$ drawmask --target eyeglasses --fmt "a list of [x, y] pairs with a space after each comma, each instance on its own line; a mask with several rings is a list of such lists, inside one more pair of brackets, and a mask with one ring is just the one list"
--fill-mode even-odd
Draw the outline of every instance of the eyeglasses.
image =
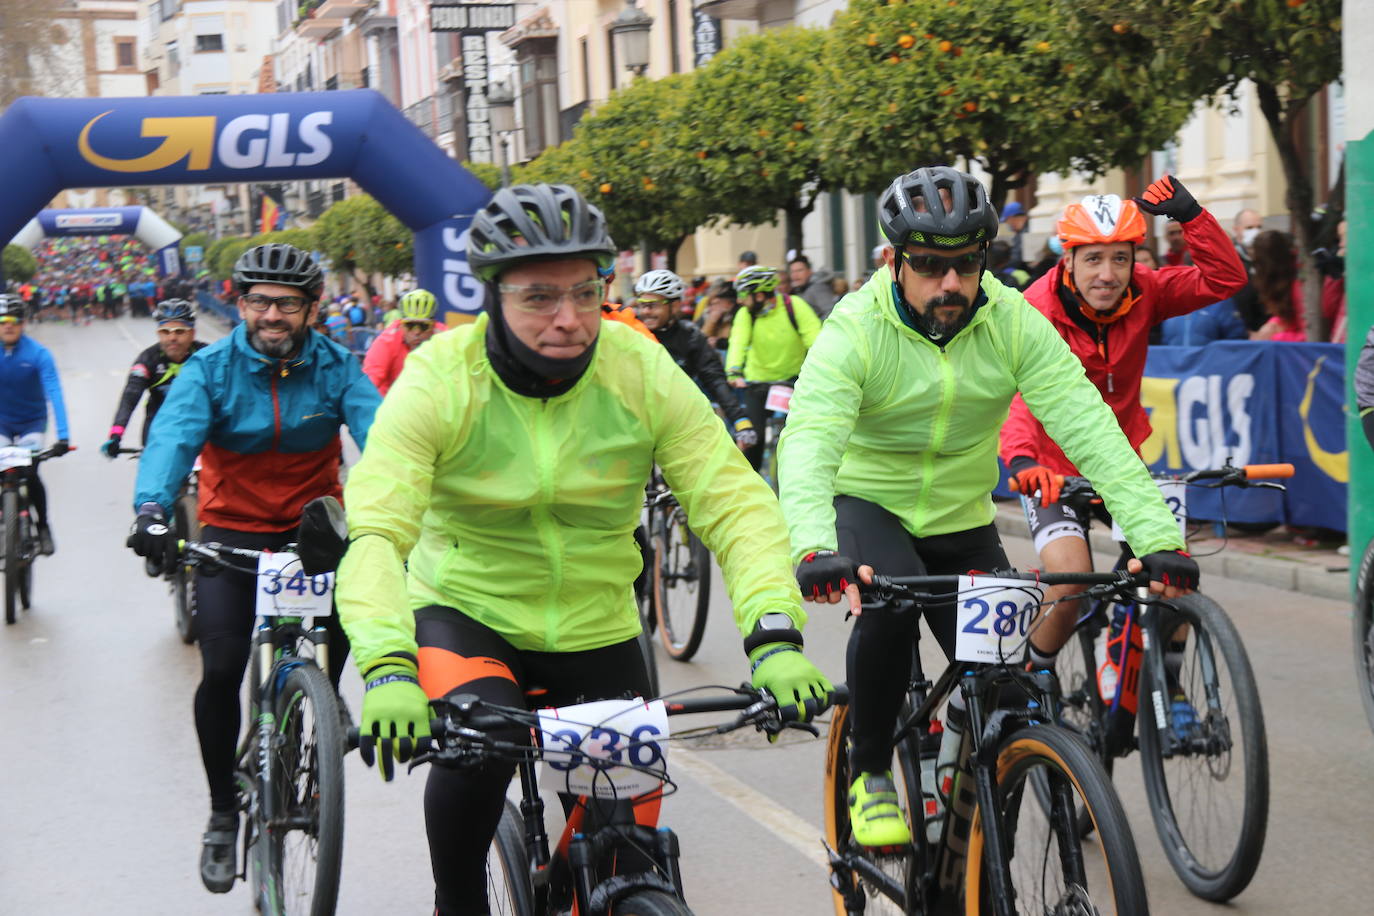
[[22, 323], [22, 319], [16, 316], [8, 315], [0, 316], [0, 324], [18, 324]]
[[661, 305], [672, 305], [669, 300], [662, 298], [658, 298], [640, 297], [635, 300], [635, 305], [639, 307], [651, 307]]
[[583, 313], [598, 311], [604, 301], [606, 285], [603, 280], [597, 279], [584, 282], [567, 288], [538, 284], [527, 286], [519, 286], [503, 283], [498, 285], [506, 303], [523, 312], [546, 316], [555, 315], [565, 298], [572, 303], [575, 311]]
[[434, 326], [432, 322], [422, 321], [408, 321], [403, 324], [404, 330], [415, 332], [424, 332], [432, 329]]
[[945, 257], [926, 253], [914, 254], [901, 250], [901, 256], [917, 275], [923, 278], [944, 277], [951, 268], [960, 276], [969, 277], [977, 274], [983, 269], [984, 255], [981, 250], [953, 257]]
[[282, 314], [295, 314], [306, 308], [310, 301], [305, 298], [298, 296], [287, 296], [273, 297], [257, 294], [240, 295], [239, 302], [255, 312], [264, 312], [275, 305]]

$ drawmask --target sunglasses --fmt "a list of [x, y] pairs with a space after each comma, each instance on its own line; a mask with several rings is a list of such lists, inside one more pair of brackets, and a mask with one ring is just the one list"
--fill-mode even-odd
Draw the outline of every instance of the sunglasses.
[[408, 321], [403, 324], [405, 330], [416, 332], [423, 332], [433, 328], [433, 323], [424, 321]]
[[924, 278], [943, 277], [952, 269], [960, 276], [966, 277], [978, 274], [983, 269], [984, 253], [980, 250], [953, 257], [945, 257], [926, 253], [912, 254], [903, 250], [900, 255], [918, 276]]
[[7, 316], [0, 316], [0, 324], [18, 324], [22, 323], [22, 319], [15, 316], [5, 315]]
[[251, 310], [257, 312], [265, 312], [271, 307], [275, 305], [282, 314], [295, 314], [306, 308], [310, 301], [305, 298], [298, 296], [289, 296], [271, 297], [259, 294], [248, 294], [240, 297], [240, 302]]
[[651, 307], [661, 305], [667, 306], [672, 304], [669, 300], [660, 298], [652, 298], [640, 297], [635, 300], [635, 305], [641, 307]]

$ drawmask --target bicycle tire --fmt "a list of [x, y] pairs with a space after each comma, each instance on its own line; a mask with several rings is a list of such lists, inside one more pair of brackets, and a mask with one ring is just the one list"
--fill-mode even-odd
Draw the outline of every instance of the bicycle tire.
[[17, 602], [20, 577], [21, 554], [18, 492], [12, 490], [4, 492], [0, 508], [4, 521], [4, 569], [5, 617], [7, 625], [15, 624], [17, 617]]
[[269, 824], [268, 849], [273, 873], [270, 885], [277, 893], [278, 912], [292, 916], [333, 916], [336, 909], [343, 847], [344, 812], [343, 731], [337, 696], [324, 672], [312, 664], [298, 664], [290, 669], [276, 698], [277, 735], [272, 758], [276, 804], [271, 820], [291, 823], [290, 830]]
[[[860, 851], [852, 842], [849, 827], [849, 789], [854, 777], [850, 766], [851, 730], [848, 705], [832, 707], [826, 753], [823, 802], [826, 841], [830, 848], [843, 855]], [[904, 740], [894, 754], [894, 783], [905, 797], [903, 807], [914, 838], [923, 825], [913, 813], [921, 809], [919, 757], [913, 755], [914, 741]], [[900, 854], [881, 854], [874, 850], [862, 850], [862, 854], [876, 864], [891, 878], [909, 891], [912, 887], [915, 848]], [[862, 912], [868, 916], [904, 916], [903, 908], [860, 879], [854, 878], [866, 898]], [[836, 916], [850, 916], [851, 912], [846, 906], [843, 889], [833, 885], [839, 878], [832, 872], [832, 898]], [[903, 703], [903, 719], [909, 708]]]
[[[1003, 813], [1010, 855], [1015, 911], [1028, 913], [1093, 912], [1109, 916], [1148, 916], [1148, 904], [1143, 875], [1128, 820], [1109, 780], [1093, 753], [1070, 731], [1051, 725], [1037, 725], [1015, 731], [998, 749], [996, 797]], [[1036, 769], [1050, 770], [1046, 778], [1055, 780], [1075, 795], [1073, 804], [1082, 804], [1093, 822], [1101, 862], [1083, 857], [1083, 873], [1068, 881], [1055, 865], [1064, 866], [1062, 832], [1047, 833], [1053, 828], [1037, 802], [1026, 802], [1024, 782]], [[981, 809], [976, 807], [970, 828], [964, 906], [965, 916], [985, 916], [996, 912], [989, 885]], [[1037, 835], [1046, 834], [1045, 852], [1020, 851], [1023, 845], [1035, 848]], [[1036, 890], [1037, 876], [1041, 884], [1052, 875], [1062, 886]], [[1084, 848], [1076, 829], [1068, 840], [1082, 855]], [[1051, 852], [1051, 842], [1060, 854]], [[1045, 825], [1036, 824], [1037, 815]]]
[[31, 516], [28, 512], [21, 512], [19, 517], [20, 523], [19, 544], [21, 545], [18, 590], [20, 606], [23, 610], [29, 610], [31, 606], [33, 583], [33, 557], [37, 550], [37, 541]]
[[524, 843], [522, 819], [512, 802], [507, 800], [489, 851], [487, 861], [487, 894], [490, 916], [535, 916], [532, 888], [529, 877], [529, 860]]
[[1356, 599], [1353, 615], [1353, 643], [1356, 674], [1361, 700], [1370, 728], [1374, 731], [1374, 539], [1366, 549], [1360, 564], [1357, 582]]
[[665, 892], [653, 889], [644, 889], [629, 895], [613, 904], [611, 910], [611, 916], [693, 916], [691, 909], [679, 898]]
[[[1251, 665], [1235, 626], [1221, 607], [1205, 595], [1197, 593], [1170, 601], [1176, 610], [1161, 608], [1152, 642], [1162, 650], [1171, 634], [1184, 624], [1191, 626], [1180, 677], [1184, 693], [1196, 704], [1209, 687], [1203, 683], [1202, 652], [1210, 653], [1210, 664], [1230, 680], [1233, 704], [1226, 704], [1226, 684], [1214, 683], [1224, 719], [1215, 721], [1216, 710], [1209, 710], [1202, 724], [1205, 733], [1221, 727], [1231, 744], [1223, 753], [1185, 754], [1166, 761], [1159, 736], [1160, 719], [1173, 715], [1164, 711], [1168, 696], [1164, 685], [1154, 685], [1152, 667], [1146, 664], [1142, 678], [1139, 732], [1142, 769], [1156, 831], [1176, 874], [1194, 895], [1213, 902], [1226, 902], [1246, 888], [1257, 870], [1264, 846], [1269, 802], [1267, 742], [1259, 695]], [[1241, 817], [1233, 843], [1203, 850], [1202, 843], [1222, 836], [1215, 806], [1200, 820], [1181, 811], [1189, 789], [1205, 790], [1224, 782], [1239, 785]], [[1244, 772], [1235, 784], [1235, 747], [1242, 749]], [[1196, 759], [1205, 763], [1201, 770], [1187, 765]]]
[[711, 554], [699, 537], [689, 528], [680, 510], [663, 513], [659, 536], [654, 538], [654, 571], [652, 581], [652, 599], [660, 640], [669, 657], [682, 662], [690, 660], [701, 646], [710, 606]]
[[[176, 628], [183, 644], [192, 645], [195, 640], [193, 626], [195, 604], [193, 575], [176, 547], [174, 538], [169, 545], [166, 562], [169, 573], [169, 582], [173, 597]], [[187, 504], [188, 497], [181, 495], [174, 504], [174, 523], [177, 538], [186, 539], [193, 538]]]
[[[1104, 627], [1097, 620], [1082, 625], [1075, 631], [1071, 640], [1059, 653], [1056, 672], [1061, 688], [1061, 715], [1057, 724], [1074, 732], [1083, 740], [1098, 759], [1109, 778], [1113, 774], [1115, 756], [1106, 748], [1106, 717], [1108, 710], [1101, 698], [1098, 687], [1095, 648], [1097, 639], [1103, 638]], [[1043, 811], [1049, 812], [1048, 783], [1034, 773], [1032, 784]], [[1079, 809], [1078, 823], [1081, 838], [1089, 836], [1094, 828], [1093, 821], [1085, 810]]]

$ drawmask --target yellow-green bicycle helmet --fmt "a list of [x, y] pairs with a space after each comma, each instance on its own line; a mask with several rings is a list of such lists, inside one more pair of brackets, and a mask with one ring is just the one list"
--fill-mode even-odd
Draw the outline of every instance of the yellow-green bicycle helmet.
[[436, 307], [435, 295], [424, 289], [417, 288], [406, 293], [399, 301], [399, 310], [403, 321], [433, 321], [435, 317]]

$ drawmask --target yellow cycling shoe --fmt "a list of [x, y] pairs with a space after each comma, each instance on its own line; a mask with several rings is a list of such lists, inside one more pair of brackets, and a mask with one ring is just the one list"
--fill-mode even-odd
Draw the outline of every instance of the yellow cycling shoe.
[[910, 845], [912, 837], [905, 816], [901, 809], [891, 770], [881, 774], [861, 773], [851, 786], [848, 798], [850, 809], [850, 823], [854, 842], [866, 847], [884, 847]]

